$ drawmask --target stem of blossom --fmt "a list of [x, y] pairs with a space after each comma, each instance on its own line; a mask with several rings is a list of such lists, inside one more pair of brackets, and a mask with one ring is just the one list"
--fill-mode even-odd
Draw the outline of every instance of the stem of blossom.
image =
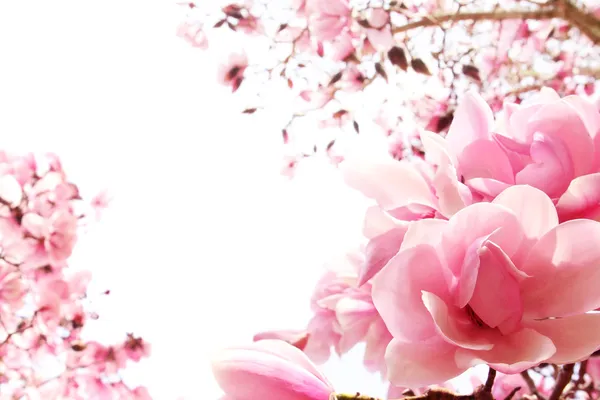
[[483, 390], [489, 393], [491, 393], [494, 382], [496, 375], [496, 370], [490, 367], [488, 372], [488, 376], [484, 386]]
[[572, 374], [573, 374], [574, 364], [565, 364], [561, 369], [556, 380], [555, 386], [548, 400], [559, 400], [563, 392], [564, 388], [568, 385], [571, 380]]
[[531, 394], [535, 395], [538, 399], [543, 400], [545, 400], [544, 396], [541, 395], [537, 389], [537, 388], [533, 380], [529, 374], [529, 370], [524, 370], [526, 371], [521, 372], [521, 375], [524, 380], [528, 386], [529, 389]]

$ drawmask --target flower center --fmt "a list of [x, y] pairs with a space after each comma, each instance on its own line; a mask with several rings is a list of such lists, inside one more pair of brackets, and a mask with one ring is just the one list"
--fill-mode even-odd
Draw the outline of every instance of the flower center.
[[482, 328], [489, 328], [489, 326], [484, 322], [481, 319], [470, 306], [470, 305], [466, 304], [465, 310], [469, 318], [473, 323]]

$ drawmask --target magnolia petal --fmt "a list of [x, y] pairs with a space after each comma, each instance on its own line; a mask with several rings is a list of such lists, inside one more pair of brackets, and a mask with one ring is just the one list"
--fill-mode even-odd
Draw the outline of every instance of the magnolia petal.
[[504, 206], [511, 210], [521, 222], [524, 234], [529, 239], [538, 239], [551, 229], [558, 225], [558, 217], [556, 209], [553, 202], [543, 191], [528, 185], [517, 185], [509, 188], [504, 191], [495, 198], [492, 203]]
[[459, 368], [455, 362], [456, 347], [438, 338], [424, 342], [404, 342], [394, 338], [388, 346], [385, 357], [388, 368], [388, 379], [393, 385], [416, 388], [442, 383], [461, 374], [466, 368]]
[[526, 318], [534, 318], [561, 317], [583, 313], [600, 307], [600, 293], [597, 289], [600, 285], [600, 245], [600, 222], [589, 220], [572, 220], [559, 225], [544, 235], [532, 248], [522, 270], [532, 277], [521, 283], [521, 290]]
[[494, 336], [491, 331], [487, 331], [482, 329], [471, 322], [465, 312], [455, 307], [450, 307], [441, 299], [433, 294], [424, 291], [422, 295], [423, 302], [431, 315], [436, 325], [438, 332], [449, 342], [459, 347], [476, 350], [491, 350], [494, 346], [493, 342]]
[[600, 337], [597, 332], [600, 332], [600, 313], [591, 313], [587, 314], [582, 314], [569, 317], [536, 321], [530, 321], [527, 325], [541, 334], [550, 338], [558, 350], [547, 362], [559, 364], [574, 363], [586, 359], [594, 352], [600, 348]]
[[444, 230], [447, 225], [448, 221], [440, 219], [424, 219], [411, 222], [408, 226], [408, 228], [401, 245], [401, 250], [403, 250], [423, 244], [428, 244], [434, 247], [438, 245], [441, 241], [442, 235]]
[[360, 287], [375, 276], [388, 262], [392, 258], [399, 252], [402, 242], [408, 229], [408, 224], [391, 230], [370, 240], [366, 247], [365, 254], [365, 262], [360, 272], [358, 284]]
[[391, 259], [385, 267], [373, 280], [372, 293], [373, 301], [383, 320], [394, 337], [405, 338], [411, 340], [421, 340], [436, 335], [433, 321], [422, 300], [421, 291], [425, 290], [444, 298], [449, 297], [447, 278], [448, 280], [448, 272], [442, 265], [434, 248], [424, 244], [404, 250]]
[[550, 339], [532, 329], [526, 328], [512, 334], [505, 336], [499, 336], [495, 342], [494, 346], [491, 350], [483, 351], [478, 351], [466, 349], [457, 349], [455, 358], [457, 365], [466, 369], [481, 364], [486, 364], [500, 372], [507, 374], [519, 373], [548, 359], [556, 352], [556, 348]]
[[489, 106], [481, 96], [474, 92], [470, 91], [465, 94], [457, 108], [454, 114], [454, 118], [446, 138], [449, 148], [456, 154], [462, 153], [463, 149], [473, 142], [479, 139], [489, 139], [494, 120], [492, 111]]
[[596, 173], [578, 177], [572, 180], [567, 190], [560, 198], [556, 206], [561, 221], [565, 221], [580, 218], [597, 219], [600, 215], [600, 173]]
[[408, 162], [396, 161], [390, 157], [385, 159], [369, 159], [357, 155], [342, 162], [340, 166], [345, 182], [350, 186], [360, 191], [366, 196], [375, 199], [383, 208], [392, 209], [415, 203], [431, 207], [435, 207], [433, 195], [423, 176]]

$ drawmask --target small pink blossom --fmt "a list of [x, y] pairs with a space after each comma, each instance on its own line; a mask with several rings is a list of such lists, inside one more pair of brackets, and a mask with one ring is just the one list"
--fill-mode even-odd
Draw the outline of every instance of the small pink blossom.
[[238, 53], [231, 53], [226, 63], [222, 64], [219, 68], [217, 80], [223, 85], [231, 87], [233, 92], [237, 91], [242, 83], [244, 78], [244, 73], [248, 65], [248, 60], [245, 52]]
[[234, 347], [221, 351], [212, 361], [213, 373], [217, 381], [227, 396], [239, 400], [251, 400], [259, 398], [277, 398], [283, 400], [328, 400], [333, 390], [332, 386], [301, 351], [285, 342], [278, 340], [263, 340], [244, 346]]

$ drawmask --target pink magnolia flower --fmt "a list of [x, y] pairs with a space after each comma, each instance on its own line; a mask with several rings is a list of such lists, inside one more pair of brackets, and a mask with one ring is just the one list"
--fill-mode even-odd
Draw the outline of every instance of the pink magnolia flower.
[[373, 279], [373, 302], [393, 337], [386, 352], [389, 380], [397, 386], [418, 387], [443, 382], [478, 364], [486, 364], [502, 373], [514, 374], [543, 362], [562, 364], [583, 360], [600, 347], [600, 339], [596, 334], [600, 326], [600, 313], [589, 313], [600, 306], [600, 293], [594, 289], [600, 282], [597, 265], [600, 255], [597, 241], [600, 237], [600, 222], [588, 220], [574, 220], [559, 224], [556, 210], [550, 198], [541, 190], [525, 185], [516, 185], [504, 191], [490, 203], [473, 204], [459, 211], [448, 220], [432, 219], [411, 222], [398, 252]]
[[367, 280], [359, 287], [359, 270], [363, 265], [365, 258], [364, 251], [355, 251], [347, 254], [343, 259], [331, 263], [327, 270], [316, 286], [311, 302], [314, 315], [307, 327], [308, 339], [304, 351], [312, 360], [318, 363], [323, 363], [329, 358], [332, 346], [339, 355], [346, 353], [359, 342], [366, 342], [366, 349], [364, 359], [364, 364], [367, 370], [385, 372], [384, 354], [391, 337], [373, 304], [371, 296], [371, 285]]
[[218, 82], [226, 86], [230, 86], [234, 93], [241, 85], [244, 78], [244, 73], [248, 65], [248, 59], [245, 52], [238, 53], [232, 53], [226, 62], [219, 67], [218, 75], [217, 78]]
[[306, 11], [309, 15], [308, 22], [311, 33], [320, 41], [330, 41], [334, 39], [344, 31], [347, 30], [352, 22], [351, 13], [351, 9], [348, 0], [333, 0], [329, 1], [313, 0], [306, 0]]
[[224, 350], [213, 359], [212, 364], [213, 373], [218, 383], [228, 397], [238, 400], [248, 400], [274, 398], [282, 400], [328, 400], [333, 390], [332, 386], [327, 380], [301, 351], [285, 342], [278, 340], [262, 340], [245, 346], [235, 347]]
[[[481, 197], [488, 200], [492, 199], [507, 187], [517, 184], [527, 184], [542, 190], [556, 202], [566, 192], [573, 180], [598, 170], [600, 158], [595, 156], [600, 126], [600, 116], [593, 106], [577, 96], [571, 96], [561, 99], [552, 89], [543, 89], [539, 95], [520, 105], [505, 105], [504, 127], [496, 134], [492, 111], [479, 95], [470, 93], [465, 96], [456, 111], [448, 135], [443, 139], [436, 135], [424, 131], [421, 137], [428, 159], [439, 167], [433, 182], [436, 193], [440, 196], [441, 210], [445, 216], [449, 216]], [[569, 203], [571, 210], [577, 206]]]

